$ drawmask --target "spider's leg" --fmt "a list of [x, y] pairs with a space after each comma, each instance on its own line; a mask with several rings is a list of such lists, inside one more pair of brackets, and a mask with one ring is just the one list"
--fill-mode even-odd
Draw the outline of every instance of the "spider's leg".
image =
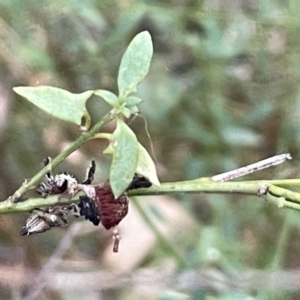
[[142, 188], [147, 188], [152, 186], [152, 183], [145, 177], [136, 173], [135, 173], [132, 181], [128, 187], [127, 187], [126, 191], [133, 189]]
[[55, 207], [50, 207], [48, 208], [48, 212], [45, 212], [42, 217], [50, 226], [51, 227], [64, 227], [68, 225], [67, 218], [68, 210], [66, 210], [65, 206], [53, 206]]
[[96, 165], [94, 160], [92, 160], [91, 163], [90, 167], [87, 170], [86, 178], [85, 179], [82, 183], [83, 184], [91, 184], [94, 178], [95, 171], [96, 169]]
[[81, 216], [79, 211], [79, 207], [75, 204], [73, 203], [67, 206], [68, 211], [69, 209], [69, 214], [72, 215], [72, 216], [77, 218]]
[[[50, 171], [48, 172], [47, 172], [45, 176], [47, 183], [51, 186], [55, 186], [55, 180], [53, 175], [51, 171]], [[49, 157], [48, 157], [44, 159], [43, 162], [44, 166], [47, 166], [50, 162], [51, 164], [52, 159]]]
[[38, 194], [39, 194], [44, 198], [46, 198], [50, 193], [51, 189], [47, 187], [45, 183], [41, 182], [43, 183], [41, 183], [38, 185], [36, 190]]
[[87, 219], [91, 221], [95, 226], [99, 225], [99, 224], [101, 220], [101, 216], [95, 204], [95, 201], [87, 196], [86, 195], [78, 197], [80, 200], [78, 204], [79, 210], [80, 215], [85, 216], [85, 219]]

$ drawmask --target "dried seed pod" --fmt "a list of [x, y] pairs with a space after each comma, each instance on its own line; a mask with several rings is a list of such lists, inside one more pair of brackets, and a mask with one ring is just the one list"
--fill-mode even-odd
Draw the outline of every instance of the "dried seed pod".
[[98, 207], [101, 214], [101, 221], [103, 225], [107, 230], [119, 224], [122, 219], [127, 215], [128, 211], [128, 200], [127, 195], [123, 194], [116, 199], [113, 194], [109, 184], [107, 182], [103, 188], [95, 187], [96, 193], [95, 202]]

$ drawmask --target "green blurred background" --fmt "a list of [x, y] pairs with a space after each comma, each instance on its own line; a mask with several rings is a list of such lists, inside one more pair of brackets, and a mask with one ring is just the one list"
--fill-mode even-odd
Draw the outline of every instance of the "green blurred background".
[[[142, 144], [148, 149], [154, 158], [161, 181], [177, 181], [218, 174], [279, 153], [291, 152], [294, 160], [281, 166], [253, 174], [246, 179], [298, 178], [299, 170], [300, 116], [300, 2], [296, 0], [169, 0], [165, 1], [111, 0], [42, 0], [0, 0], [0, 195], [3, 200], [13, 193], [25, 178], [30, 178], [39, 170], [44, 156], [55, 156], [80, 134], [78, 128], [52, 118], [12, 92], [14, 86], [50, 85], [76, 92], [99, 88], [117, 92], [116, 78], [121, 57], [132, 38], [140, 31], [147, 30], [151, 33], [154, 45], [154, 54], [149, 75], [139, 86], [138, 95], [145, 100], [139, 107], [147, 122], [153, 145], [153, 152], [146, 132], [144, 119], [139, 117], [130, 123]], [[0, 299], [81, 299], [157, 299], [161, 300], [202, 299], [300, 299], [300, 215], [296, 212], [278, 209], [255, 197], [235, 195], [193, 195], [185, 194], [133, 199], [129, 214], [119, 226], [122, 237], [119, 254], [113, 254], [111, 248], [111, 233], [90, 223], [76, 220], [67, 228], [58, 228], [36, 236], [20, 237], [19, 232], [29, 214], [0, 215]], [[82, 180], [90, 160], [96, 158], [97, 166], [96, 181], [101, 182], [108, 177], [109, 158], [101, 154], [107, 143], [98, 140], [88, 142], [56, 168], [55, 172], [70, 171]], [[96, 98], [89, 100], [88, 107], [95, 122], [110, 109]], [[178, 255], [184, 263], [179, 263]]]

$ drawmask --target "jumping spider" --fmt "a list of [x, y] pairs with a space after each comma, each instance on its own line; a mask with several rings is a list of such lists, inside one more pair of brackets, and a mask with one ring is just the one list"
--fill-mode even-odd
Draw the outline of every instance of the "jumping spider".
[[[61, 205], [53, 206], [42, 209], [35, 209], [28, 218], [20, 233], [22, 235], [27, 235], [44, 232], [51, 229], [53, 227], [62, 227], [67, 225], [67, 217], [70, 215], [76, 217], [80, 216], [77, 205], [72, 204], [70, 205]], [[50, 170], [45, 176], [46, 181], [39, 184], [36, 192], [45, 198], [49, 195], [58, 194], [64, 194], [67, 196], [72, 196], [81, 189], [78, 186], [91, 184], [94, 177], [95, 170], [96, 168], [95, 161], [92, 161], [90, 167], [88, 168], [85, 180], [80, 185], [74, 176], [66, 172], [58, 174], [54, 176]], [[43, 162], [45, 167], [51, 162], [51, 158], [47, 157]]]
[[[45, 198], [49, 195], [54, 194], [62, 194], [66, 193], [68, 195], [73, 196], [78, 190], [78, 183], [76, 179], [73, 175], [66, 172], [61, 173], [54, 176], [50, 170], [45, 176], [46, 181], [39, 184], [37, 188], [37, 192], [43, 197]], [[96, 169], [95, 161], [93, 160], [90, 167], [88, 168], [85, 180], [80, 184], [87, 185], [91, 184], [94, 178], [95, 169]], [[45, 167], [51, 162], [51, 158], [47, 157], [43, 162]]]

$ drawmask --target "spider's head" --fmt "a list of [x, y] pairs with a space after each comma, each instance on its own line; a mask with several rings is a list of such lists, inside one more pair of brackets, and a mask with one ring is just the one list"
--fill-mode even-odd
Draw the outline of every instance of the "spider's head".
[[76, 189], [78, 185], [78, 183], [76, 179], [73, 175], [70, 174], [65, 172], [65, 173], [58, 174], [54, 176], [54, 179], [52, 183], [51, 184], [51, 193], [54, 194], [59, 194], [63, 193], [67, 191], [68, 194], [74, 194]]
[[[51, 171], [47, 172], [45, 177], [46, 181], [39, 184], [37, 188], [37, 192], [43, 197], [47, 197], [48, 195], [55, 194], [60, 194], [64, 193], [70, 196], [75, 196], [73, 195], [80, 190], [79, 183], [73, 175], [66, 172], [58, 174], [54, 176]], [[81, 185], [91, 185], [94, 175], [96, 166], [94, 161], [92, 161], [87, 173], [86, 179], [82, 183]], [[47, 157], [44, 161], [44, 165], [46, 166], [51, 162], [51, 158]]]

